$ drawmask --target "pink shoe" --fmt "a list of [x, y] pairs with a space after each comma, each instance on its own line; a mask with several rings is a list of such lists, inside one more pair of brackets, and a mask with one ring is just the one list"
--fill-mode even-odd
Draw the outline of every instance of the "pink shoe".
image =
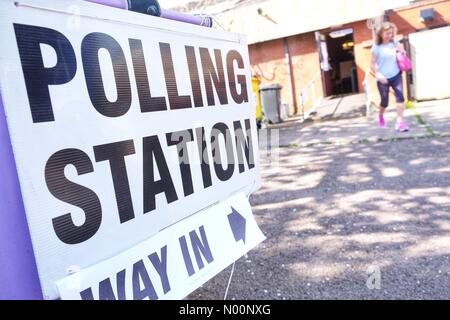
[[396, 124], [395, 129], [396, 131], [401, 132], [405, 132], [409, 131], [409, 127], [407, 125], [404, 121], [401, 122]]
[[387, 126], [385, 120], [383, 116], [380, 116], [379, 119], [379, 127], [382, 128], [386, 128]]

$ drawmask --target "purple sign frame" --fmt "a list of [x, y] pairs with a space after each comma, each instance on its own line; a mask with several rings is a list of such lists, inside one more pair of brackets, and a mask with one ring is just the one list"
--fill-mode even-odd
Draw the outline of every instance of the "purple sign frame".
[[0, 186], [0, 300], [42, 300], [43, 298], [34, 255], [28, 226], [20, 188], [18, 176], [4, 110], [2, 98], [0, 93], [0, 175], [1, 179]]

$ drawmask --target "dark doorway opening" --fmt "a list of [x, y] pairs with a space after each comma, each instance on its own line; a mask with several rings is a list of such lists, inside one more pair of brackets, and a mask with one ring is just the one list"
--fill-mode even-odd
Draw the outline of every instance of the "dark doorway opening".
[[331, 70], [325, 73], [325, 80], [327, 83], [326, 95], [329, 96], [359, 93], [356, 63], [355, 62], [353, 29], [349, 29], [351, 28], [329, 32], [326, 36], [326, 45], [328, 53], [328, 60]]

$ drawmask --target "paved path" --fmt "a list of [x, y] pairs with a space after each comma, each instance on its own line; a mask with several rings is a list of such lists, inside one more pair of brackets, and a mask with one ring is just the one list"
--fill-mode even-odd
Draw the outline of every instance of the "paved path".
[[[389, 128], [381, 128], [377, 127], [378, 117], [374, 111], [370, 117], [336, 118], [330, 121], [325, 119], [329, 118], [326, 114], [321, 118], [316, 116], [316, 121], [302, 124], [298, 121], [283, 123], [278, 125], [272, 126], [270, 130], [279, 130], [280, 146], [285, 147], [298, 147], [315, 145], [320, 144], [342, 144], [383, 141], [395, 139], [416, 138], [424, 137], [430, 135], [429, 123], [441, 131], [445, 126], [447, 131], [450, 131], [450, 124], [446, 126], [446, 120], [450, 120], [450, 102], [445, 101], [438, 107], [426, 104], [422, 105], [420, 104], [413, 109], [409, 109], [405, 111], [405, 119], [411, 130], [406, 133], [399, 133], [395, 132], [394, 127], [396, 116], [395, 108], [389, 108], [385, 117]], [[423, 113], [424, 124], [418, 121], [417, 115]], [[439, 117], [443, 114], [443, 118]]]
[[[281, 139], [286, 146], [279, 149], [279, 161], [270, 163], [263, 155], [263, 187], [250, 198], [257, 221], [268, 239], [245, 257], [238, 260], [229, 291], [229, 299], [450, 299], [450, 138], [444, 134], [450, 123], [450, 114], [445, 101], [433, 104], [418, 105], [416, 109], [421, 117], [416, 117], [413, 110], [408, 111], [408, 120], [413, 130], [406, 139], [395, 139], [399, 136], [391, 129], [382, 131], [365, 119], [348, 119], [338, 123], [289, 124], [281, 130]], [[222, 299], [231, 272], [228, 268], [191, 295], [189, 299]], [[300, 144], [314, 138], [315, 145], [305, 146]], [[373, 137], [383, 137], [381, 141], [371, 142]], [[426, 119], [426, 123], [418, 124], [417, 119]], [[433, 128], [434, 135], [430, 133], [429, 127]], [[435, 136], [438, 131], [443, 137]]]
[[416, 107], [417, 112], [421, 115], [422, 119], [432, 128], [434, 132], [440, 135], [449, 136], [450, 134], [450, 121], [449, 123], [450, 115], [450, 98], [449, 100], [437, 101], [439, 102], [433, 101], [418, 103]]
[[352, 94], [350, 95], [343, 95], [335, 97], [330, 98], [326, 98], [323, 102], [319, 107], [315, 108], [314, 113], [310, 116], [314, 119], [332, 120], [337, 119], [356, 117], [363, 116], [365, 113], [365, 107], [366, 99], [365, 94]]

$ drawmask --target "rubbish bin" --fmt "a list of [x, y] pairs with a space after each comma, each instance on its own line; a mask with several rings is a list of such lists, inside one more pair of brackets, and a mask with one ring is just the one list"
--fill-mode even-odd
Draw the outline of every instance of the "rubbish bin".
[[261, 104], [260, 87], [260, 81], [258, 78], [254, 77], [252, 79], [252, 90], [256, 97], [256, 119], [257, 121], [261, 121], [263, 118], [263, 114]]
[[265, 118], [271, 123], [280, 123], [281, 121], [280, 111], [281, 107], [281, 100], [280, 91], [282, 88], [282, 86], [278, 84], [272, 84], [260, 86], [261, 102]]
[[260, 81], [257, 77], [252, 77], [252, 90], [255, 96], [256, 105], [255, 116], [256, 116], [257, 128], [260, 129], [262, 128], [263, 114], [261, 103], [261, 97], [259, 85], [260, 85]]

